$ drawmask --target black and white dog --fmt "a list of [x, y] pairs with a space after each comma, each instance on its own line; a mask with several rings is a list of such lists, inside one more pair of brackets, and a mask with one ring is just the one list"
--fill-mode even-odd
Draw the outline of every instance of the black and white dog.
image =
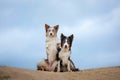
[[57, 55], [57, 72], [61, 72], [70, 71], [68, 72], [73, 71], [78, 71], [78, 70], [75, 66], [71, 59], [70, 60], [71, 50], [72, 44], [74, 36], [73, 34], [69, 36], [68, 37], [63, 35], [62, 33], [61, 36], [61, 49]]

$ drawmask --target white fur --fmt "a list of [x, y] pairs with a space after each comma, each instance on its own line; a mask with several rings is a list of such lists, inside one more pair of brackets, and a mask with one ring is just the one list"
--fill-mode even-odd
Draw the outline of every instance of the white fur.
[[[69, 45], [67, 41], [67, 39], [66, 39], [64, 44], [63, 45], [63, 50], [65, 51], [69, 51]], [[65, 48], [66, 45], [67, 48]]]
[[51, 68], [51, 71], [54, 71], [58, 63], [58, 61], [54, 61]]
[[64, 45], [64, 47], [67, 46], [68, 47], [67, 39], [66, 38]]
[[54, 38], [48, 37], [46, 39], [46, 49], [48, 57], [47, 55], [48, 59], [48, 60], [51, 64], [51, 62], [55, 61], [57, 52], [57, 45], [59, 42], [55, 36], [55, 38], [53, 37]]
[[[62, 59], [62, 65], [68, 64], [67, 65], [68, 72], [69, 71], [71, 71], [70, 66], [70, 62], [68, 58], [70, 57], [70, 51], [65, 51], [67, 50], [62, 49], [59, 54], [59, 57], [61, 61]], [[60, 62], [59, 60], [58, 63], [57, 69], [59, 69], [56, 71], [60, 72]]]
[[67, 51], [61, 50], [59, 54], [59, 58], [63, 61], [63, 65], [67, 64], [68, 63], [68, 59], [70, 56], [70, 51]]
[[73, 70], [70, 69], [70, 61], [68, 60], [67, 68], [69, 72]]
[[60, 61], [58, 61], [57, 70], [57, 72], [60, 72]]

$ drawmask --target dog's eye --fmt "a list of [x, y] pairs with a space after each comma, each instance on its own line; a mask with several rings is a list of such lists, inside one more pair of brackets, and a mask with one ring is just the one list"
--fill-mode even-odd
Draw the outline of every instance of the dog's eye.
[[50, 32], [52, 30], [47, 30]]

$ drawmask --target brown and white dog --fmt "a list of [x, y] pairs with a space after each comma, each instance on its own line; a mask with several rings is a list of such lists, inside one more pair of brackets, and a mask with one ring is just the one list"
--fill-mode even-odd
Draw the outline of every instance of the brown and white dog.
[[61, 36], [61, 50], [58, 54], [58, 59], [57, 72], [61, 72], [70, 71], [78, 71], [77, 67], [76, 69], [75, 66], [71, 59], [70, 58], [71, 52], [71, 48], [74, 36], [73, 35], [73, 34], [69, 36], [68, 37], [63, 35], [62, 33]]
[[59, 43], [60, 44], [58, 39], [57, 38], [57, 34], [59, 26], [60, 25], [57, 25], [53, 27], [51, 27], [47, 24], [45, 24], [46, 38], [46, 47], [47, 59], [43, 60], [44, 61], [39, 62], [37, 66], [38, 70], [42, 70], [40, 69], [44, 70], [53, 71], [52, 69], [52, 65], [56, 59], [56, 55], [58, 52], [57, 48], [59, 47]]

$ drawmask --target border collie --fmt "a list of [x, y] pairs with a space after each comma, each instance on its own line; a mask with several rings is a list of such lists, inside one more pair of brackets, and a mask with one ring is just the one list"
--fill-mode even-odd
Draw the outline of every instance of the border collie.
[[53, 27], [51, 27], [47, 24], [45, 24], [46, 38], [46, 49], [47, 59], [45, 59], [45, 60], [38, 63], [37, 66], [38, 70], [42, 70], [40, 69], [45, 70], [52, 71], [52, 65], [56, 59], [56, 55], [58, 51], [57, 48], [58, 48], [60, 43], [59, 44], [59, 40], [57, 38], [57, 34], [59, 26], [60, 25], [57, 25]]
[[68, 37], [63, 35], [62, 33], [61, 35], [61, 49], [59, 53], [58, 52], [58, 57], [57, 68], [57, 72], [61, 72], [70, 71], [68, 72], [73, 71], [78, 71], [77, 67], [76, 69], [75, 66], [71, 59], [70, 58], [71, 52], [71, 48], [74, 36], [73, 34], [69, 36]]

